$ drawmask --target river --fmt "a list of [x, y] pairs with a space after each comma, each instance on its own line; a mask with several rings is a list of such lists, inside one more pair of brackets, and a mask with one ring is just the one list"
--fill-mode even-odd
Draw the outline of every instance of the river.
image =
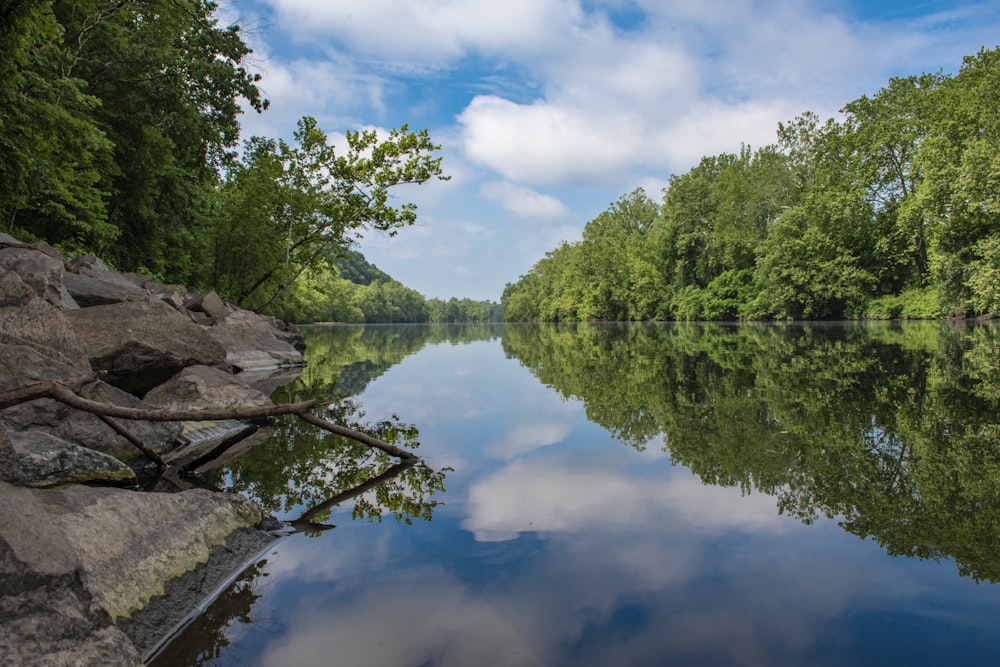
[[372, 666], [567, 665], [891, 665], [992, 664], [1000, 650], [1000, 389], [1000, 327], [972, 323], [785, 324], [635, 324], [306, 327], [308, 366], [299, 380], [275, 393], [276, 401], [333, 398], [328, 416], [420, 454], [422, 464], [399, 468], [381, 454], [291, 420], [277, 422], [269, 439], [235, 460], [203, 475], [204, 483], [246, 494], [297, 531], [272, 547], [159, 655], [152, 665]]

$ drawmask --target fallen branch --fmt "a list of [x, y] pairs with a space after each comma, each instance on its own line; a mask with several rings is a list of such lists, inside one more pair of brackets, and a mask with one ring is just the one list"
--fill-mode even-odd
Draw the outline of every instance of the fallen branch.
[[381, 450], [404, 461], [417, 459], [417, 455], [363, 433], [327, 421], [311, 414], [310, 410], [328, 405], [331, 401], [315, 400], [287, 404], [221, 409], [199, 409], [177, 410], [153, 408], [132, 408], [98, 402], [86, 398], [75, 392], [97, 378], [92, 374], [61, 381], [43, 381], [21, 386], [0, 392], [0, 410], [23, 403], [43, 398], [51, 398], [73, 408], [96, 415], [163, 469], [166, 465], [160, 457], [114, 419], [121, 419], [143, 421], [177, 421], [252, 420], [291, 414], [313, 425]]
[[9, 390], [0, 391], [0, 410], [22, 403], [43, 398], [52, 397], [53, 388], [58, 385], [70, 390], [76, 391], [88, 384], [97, 380], [98, 376], [92, 373], [60, 381], [42, 381], [19, 386]]
[[166, 463], [155, 451], [146, 445], [136, 436], [126, 429], [112, 417], [98, 413], [97, 417], [141, 451], [144, 455], [155, 463], [160, 470], [166, 468]]
[[415, 454], [384, 442], [378, 439], [357, 431], [338, 425], [305, 412], [297, 413], [302, 420], [336, 434], [350, 438], [369, 446], [377, 448], [392, 456], [398, 457], [402, 460], [414, 460], [418, 458]]

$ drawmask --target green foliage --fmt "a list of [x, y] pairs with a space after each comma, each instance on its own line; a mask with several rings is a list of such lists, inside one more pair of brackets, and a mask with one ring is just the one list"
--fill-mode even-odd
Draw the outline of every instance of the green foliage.
[[369, 285], [374, 281], [380, 281], [385, 282], [393, 279], [374, 265], [369, 263], [359, 251], [349, 250], [336, 257], [333, 261], [333, 265], [338, 275], [342, 278], [358, 285]]
[[582, 401], [588, 417], [626, 445], [641, 450], [659, 441], [674, 462], [689, 468], [705, 482], [776, 496], [779, 509], [808, 523], [819, 516], [835, 518], [846, 531], [877, 541], [888, 553], [934, 559], [954, 558], [961, 575], [1000, 582], [1000, 560], [995, 547], [1000, 535], [1000, 369], [1000, 329], [989, 324], [879, 323], [817, 324], [648, 324], [506, 325], [503, 349], [565, 398]]
[[975, 312], [994, 315], [1000, 313], [1000, 235], [992, 235], [981, 239], [973, 245], [973, 253], [978, 256], [970, 265], [970, 275], [967, 281], [970, 293], [970, 302]]
[[503, 292], [507, 318], [516, 321], [642, 320], [908, 318], [994, 314], [1000, 306], [997, 277], [1000, 266], [1000, 207], [996, 193], [1000, 183], [1000, 54], [996, 48], [968, 58], [957, 76], [929, 74], [891, 79], [885, 89], [845, 104], [841, 121], [821, 119], [809, 111], [778, 127], [778, 145], [705, 157], [687, 173], [671, 176], [656, 217], [623, 241], [608, 222], [622, 207], [616, 204], [586, 225], [581, 243], [562, 244]]
[[106, 223], [106, 194], [101, 176], [112, 169], [111, 157], [112, 145], [93, 116], [101, 101], [88, 91], [87, 81], [69, 73], [65, 64], [74, 56], [63, 39], [65, 30], [58, 21], [51, 2], [8, 2], [3, 5], [0, 37], [0, 121], [0, 228], [25, 238], [45, 238], [72, 251], [92, 244], [103, 245], [116, 238], [116, 230]]
[[656, 266], [658, 260], [646, 249], [651, 247], [648, 240], [656, 234], [659, 206], [640, 188], [622, 197], [586, 226], [582, 241], [574, 244], [565, 243], [549, 253], [515, 284], [506, 287], [501, 301], [505, 318], [510, 321], [546, 320], [551, 321], [613, 320], [640, 319], [657, 313], [659, 305], [651, 294], [662, 282]]
[[748, 269], [728, 270], [713, 280], [703, 289], [693, 285], [687, 285], [675, 294], [671, 305], [675, 319], [683, 321], [716, 321], [735, 320], [741, 317], [743, 308], [753, 293], [753, 272]]
[[476, 301], [469, 299], [458, 299], [452, 296], [447, 302], [440, 299], [431, 299], [427, 301], [429, 321], [439, 323], [486, 323], [501, 322], [505, 319], [502, 308], [499, 304], [489, 301]]
[[751, 307], [753, 316], [783, 319], [839, 319], [857, 317], [862, 313], [864, 304], [874, 279], [859, 263], [847, 248], [841, 246], [815, 223], [805, 208], [796, 208], [783, 215], [774, 225], [768, 237], [760, 246], [756, 276], [758, 294]]
[[240, 305], [262, 311], [268, 310], [307, 268], [322, 268], [339, 256], [368, 229], [392, 234], [416, 221], [416, 207], [411, 202], [398, 206], [389, 205], [390, 194], [397, 186], [447, 178], [441, 175], [440, 159], [429, 155], [440, 147], [433, 145], [426, 130], [415, 133], [403, 126], [380, 140], [375, 131], [347, 132], [347, 148], [341, 156], [312, 117], [300, 119], [295, 136], [296, 145], [255, 137], [247, 142], [242, 160], [233, 164], [218, 192], [212, 225], [214, 263], [212, 281], [226, 298]]
[[869, 319], [935, 319], [941, 317], [940, 296], [936, 287], [930, 286], [925, 288], [915, 288], [903, 291], [900, 295], [885, 295], [871, 300], [866, 307], [865, 317]]
[[202, 216], [217, 180], [216, 169], [225, 163], [238, 138], [239, 99], [258, 111], [266, 106], [255, 85], [259, 77], [245, 70], [244, 62], [249, 52], [236, 26], [220, 27], [213, 15], [215, 3], [196, 0], [114, 2], [87, 0], [80, 2], [7, 3], [0, 39], [6, 62], [0, 68], [0, 142], [6, 162], [0, 169], [0, 210], [5, 228], [61, 245], [69, 254], [89, 250], [122, 269], [146, 268], [173, 281], [190, 282], [204, 263], [201, 240]]
[[289, 288], [275, 305], [274, 310], [275, 316], [286, 321], [301, 323], [327, 322], [360, 323], [364, 321], [365, 315], [355, 302], [356, 284], [338, 277], [332, 270], [324, 268], [306, 270]]
[[439, 299], [426, 300], [422, 294], [406, 287], [370, 263], [358, 251], [348, 251], [345, 255], [334, 259], [331, 266], [307, 268], [273, 305], [273, 314], [284, 320], [303, 324], [321, 322], [354, 323], [410, 323], [439, 322], [443, 323], [498, 322], [503, 320], [503, 311], [498, 303], [452, 298], [446, 302]]

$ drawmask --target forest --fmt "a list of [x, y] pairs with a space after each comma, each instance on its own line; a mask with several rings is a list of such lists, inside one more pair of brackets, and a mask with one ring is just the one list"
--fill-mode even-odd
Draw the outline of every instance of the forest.
[[1000, 50], [984, 50], [965, 59], [957, 75], [926, 74], [894, 78], [878, 93], [846, 103], [839, 119], [823, 119], [809, 111], [777, 127], [777, 144], [706, 157], [685, 174], [671, 176], [660, 202], [638, 189], [622, 197], [585, 226], [581, 241], [559, 245], [503, 291], [502, 304], [508, 321], [573, 321], [911, 319], [993, 316], [1000, 310]]
[[294, 321], [327, 320], [388, 322], [495, 318], [498, 304], [428, 300], [385, 275], [342, 277], [334, 264], [350, 265], [352, 249], [362, 234], [373, 230], [392, 235], [417, 220], [415, 204], [396, 204], [391, 192], [399, 186], [446, 178], [429, 133], [402, 127], [383, 133], [362, 129], [346, 132], [346, 148], [338, 151], [313, 117], [299, 119], [292, 143], [265, 137], [240, 138], [240, 114], [264, 112], [268, 107], [239, 25], [220, 26], [215, 3], [202, 0], [116, 0], [48, 1], [0, 0], [0, 193], [0, 230], [24, 242], [47, 241], [68, 257], [92, 253], [117, 270], [147, 274], [164, 283], [216, 289], [224, 299], [242, 307], [283, 316]]
[[311, 116], [299, 119], [291, 140], [240, 136], [240, 114], [264, 112], [268, 107], [239, 25], [220, 26], [214, 3], [203, 0], [83, 0], [79, 2], [0, 0], [0, 230], [24, 242], [47, 241], [68, 256], [95, 254], [115, 269], [147, 274], [163, 283], [212, 288], [234, 305], [296, 321], [389, 322], [931, 318], [988, 316], [1000, 313], [1000, 51], [986, 49], [966, 58], [956, 75], [924, 74], [892, 79], [884, 89], [846, 104], [839, 118], [824, 120], [810, 111], [777, 126], [777, 143], [704, 158], [687, 173], [671, 176], [659, 202], [638, 188], [587, 223], [580, 241], [565, 242], [504, 290], [500, 303], [425, 298], [357, 257], [354, 248], [366, 232], [393, 234], [417, 221], [415, 204], [395, 202], [398, 187], [447, 178], [428, 130], [349, 130], [339, 150]]

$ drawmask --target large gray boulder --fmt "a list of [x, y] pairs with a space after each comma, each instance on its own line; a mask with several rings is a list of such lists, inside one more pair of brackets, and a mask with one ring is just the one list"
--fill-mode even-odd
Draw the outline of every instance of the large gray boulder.
[[228, 362], [241, 370], [254, 370], [304, 365], [303, 356], [293, 345], [282, 338], [288, 335], [281, 321], [244, 310], [237, 310], [205, 330], [225, 348]]
[[[24, 283], [38, 295], [53, 306], [61, 307], [63, 283], [63, 262], [57, 257], [52, 256], [38, 248], [0, 247], [0, 274], [10, 271], [19, 275]], [[0, 242], [19, 243], [13, 238], [3, 234]]]
[[[129, 441], [115, 432], [95, 415], [72, 408], [54, 400], [46, 398], [19, 404], [0, 411], [0, 426], [5, 426], [12, 431], [43, 431], [71, 443], [96, 450], [124, 461], [135, 459], [141, 453]], [[31, 347], [16, 345], [0, 345], [0, 391], [42, 380], [59, 380], [71, 378], [80, 374], [78, 369], [59, 362]], [[181, 425], [177, 423], [132, 421], [120, 420], [127, 429], [155, 451], [162, 453], [173, 448], [181, 432]], [[84, 386], [80, 391], [81, 395], [92, 400], [129, 407], [146, 408], [152, 407], [126, 392], [99, 381]]]
[[136, 476], [132, 469], [117, 459], [91, 449], [72, 444], [49, 434], [39, 431], [16, 431], [9, 434], [9, 439], [16, 454], [20, 475], [20, 483], [37, 488], [56, 487], [84, 483], [98, 483], [107, 485], [132, 486], [136, 485]]
[[70, 323], [87, 351], [91, 366], [97, 371], [107, 371], [106, 382], [140, 396], [150, 389], [162, 383], [187, 366], [203, 364], [229, 371], [226, 352], [221, 345], [198, 326], [165, 304], [128, 302], [87, 308], [66, 313]]
[[185, 368], [166, 382], [150, 390], [144, 397], [145, 402], [162, 408], [179, 410], [184, 409], [208, 408], [219, 409], [271, 405], [270, 399], [259, 391], [236, 379], [232, 374], [222, 371], [217, 368], [199, 365]]
[[185, 302], [184, 306], [191, 311], [204, 313], [209, 318], [213, 321], [219, 321], [224, 319], [230, 314], [231, 310], [222, 300], [214, 290], [206, 292], [197, 293], [190, 299]]
[[[80, 375], [91, 371], [86, 351], [62, 311], [41, 297], [14, 272], [0, 273], [0, 344], [20, 345], [30, 347], [47, 357], [72, 368], [71, 375]], [[0, 389], [13, 388], [0, 377]], [[0, 365], [4, 360], [0, 356]]]
[[108, 267], [99, 258], [92, 256], [84, 256], [74, 259], [71, 263], [72, 269], [64, 274], [63, 283], [75, 302], [84, 308], [94, 306], [130, 301], [147, 301], [147, 295], [145, 291]]
[[20, 470], [17, 457], [17, 453], [14, 449], [6, 430], [3, 426], [0, 426], [0, 481], [15, 483], [20, 483]]
[[292, 367], [268, 368], [254, 370], [245, 370], [238, 373], [234, 376], [237, 380], [252, 387], [267, 396], [271, 396], [279, 388], [292, 383], [302, 375], [303, 369], [301, 365]]
[[139, 665], [138, 653], [113, 622], [144, 607], [152, 597], [163, 593], [165, 584], [206, 562], [214, 546], [223, 545], [233, 532], [259, 523], [261, 511], [242, 496], [197, 490], [173, 494], [145, 493], [77, 486], [59, 490], [28, 489], [0, 482], [0, 504], [5, 510], [5, 519], [0, 524], [0, 665]]
[[[134, 667], [142, 664], [137, 650], [126, 634], [114, 625], [109, 615], [94, 604], [93, 597], [85, 588], [76, 569], [69, 566], [52, 571], [38, 571], [21, 562], [4, 539], [0, 539], [0, 664], [13, 666], [58, 667], [75, 666]], [[45, 517], [34, 517], [44, 522]]]
[[163, 583], [190, 570], [207, 560], [211, 546], [224, 543], [228, 535], [238, 529], [256, 525], [261, 519], [261, 511], [243, 496], [198, 489], [171, 494], [151, 493], [77, 486], [56, 490], [31, 489], [0, 483], [0, 503], [6, 510], [5, 521], [0, 523], [0, 539], [11, 547], [16, 559], [41, 573], [79, 570], [82, 580], [99, 606], [113, 618], [126, 616], [143, 607], [152, 596], [163, 593]]
[[[259, 391], [238, 380], [232, 375], [215, 368], [203, 366], [192, 366], [184, 369], [165, 383], [150, 390], [144, 397], [144, 402], [165, 409], [177, 410], [190, 409], [221, 409], [271, 405], [270, 399]], [[180, 460], [191, 460], [212, 449], [224, 441], [229, 441], [253, 432], [256, 428], [244, 421], [231, 420], [207, 420], [182, 422], [181, 447], [165, 459], [174, 465]]]

